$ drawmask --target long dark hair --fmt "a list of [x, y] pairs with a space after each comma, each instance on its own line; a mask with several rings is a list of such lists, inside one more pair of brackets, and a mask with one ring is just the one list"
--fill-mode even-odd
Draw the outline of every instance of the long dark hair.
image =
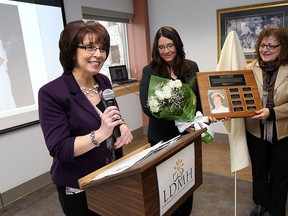
[[173, 41], [175, 47], [177, 52], [177, 54], [174, 60], [172, 65], [170, 65], [174, 72], [177, 77], [181, 77], [190, 74], [189, 66], [185, 60], [186, 53], [185, 55], [183, 43], [180, 36], [177, 31], [173, 28], [169, 26], [162, 26], [157, 32], [154, 39], [152, 51], [152, 60], [150, 64], [151, 64], [153, 69], [158, 72], [164, 77], [170, 78], [169, 70], [166, 68], [170, 66], [160, 57], [160, 56], [158, 48], [158, 41], [161, 36], [165, 37]]
[[[79, 21], [74, 21], [67, 24], [64, 29], [61, 33], [59, 43], [60, 54], [59, 57], [60, 62], [64, 70], [64, 73], [70, 74], [76, 65], [75, 56], [76, 56], [77, 46], [83, 42], [84, 37], [88, 34], [91, 44], [98, 43], [105, 47], [106, 51], [106, 60], [109, 56], [110, 42], [110, 37], [108, 32], [105, 27], [98, 22], [94, 20], [77, 20]], [[97, 41], [92, 41], [94, 33], [97, 37]]]
[[257, 59], [261, 58], [259, 48], [263, 39], [263, 38], [271, 36], [275, 37], [275, 38], [279, 43], [281, 46], [281, 50], [279, 56], [279, 60], [281, 63], [281, 65], [286, 64], [288, 63], [288, 31], [281, 27], [278, 28], [271, 28], [263, 29], [260, 33], [257, 39], [255, 46], [255, 51]]

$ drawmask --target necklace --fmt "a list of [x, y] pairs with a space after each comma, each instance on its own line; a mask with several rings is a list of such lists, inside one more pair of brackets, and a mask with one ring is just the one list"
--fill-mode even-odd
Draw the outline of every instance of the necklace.
[[93, 88], [87, 88], [83, 86], [81, 88], [82, 92], [86, 95], [90, 95], [92, 97], [97, 94], [98, 94], [98, 86], [99, 88], [98, 84], [95, 85], [91, 87]]

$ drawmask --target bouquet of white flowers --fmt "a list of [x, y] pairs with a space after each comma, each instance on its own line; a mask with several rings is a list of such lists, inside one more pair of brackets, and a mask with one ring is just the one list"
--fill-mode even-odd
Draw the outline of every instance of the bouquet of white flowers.
[[[209, 127], [203, 121], [201, 124], [198, 116], [195, 120], [196, 104], [196, 97], [194, 93], [191, 88], [192, 83], [182, 83], [179, 79], [171, 80], [157, 76], [151, 75], [149, 86], [148, 95], [148, 100], [147, 105], [152, 114], [156, 117], [162, 119], [170, 120], [174, 120], [176, 125], [181, 133], [191, 125], [198, 126], [194, 129], [198, 130], [204, 127]], [[207, 131], [202, 134], [202, 140], [207, 143], [211, 142], [213, 139], [213, 135], [210, 135]]]
[[148, 102], [147, 104], [149, 108], [153, 115], [159, 118], [170, 120], [188, 121], [192, 121], [194, 119], [196, 108], [196, 97], [189, 84], [185, 84], [178, 80], [171, 80], [157, 76], [151, 75], [148, 94]]

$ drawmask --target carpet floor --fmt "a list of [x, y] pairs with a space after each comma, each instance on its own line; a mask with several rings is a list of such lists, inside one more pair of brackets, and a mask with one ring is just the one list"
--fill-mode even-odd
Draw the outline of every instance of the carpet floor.
[[[251, 170], [250, 166], [237, 172], [237, 180], [236, 209], [235, 206], [235, 181], [234, 177], [231, 173], [230, 166], [230, 155], [229, 144], [221, 142], [214, 142], [210, 144], [202, 144], [203, 178], [203, 183], [194, 193], [194, 199], [192, 211], [192, 216], [248, 216], [254, 205], [252, 199]], [[58, 200], [56, 187], [51, 183], [29, 194], [0, 210], [0, 216], [64, 216]], [[147, 143], [147, 136], [140, 136], [132, 141], [129, 145], [125, 146], [124, 151], [124, 155], [138, 148]]]
[[[194, 201], [192, 211], [192, 216], [231, 216], [235, 214], [234, 195], [234, 178], [227, 177], [203, 172], [203, 184], [194, 192]], [[58, 200], [56, 188], [53, 184], [48, 184], [42, 188], [28, 195], [5, 207], [5, 210], [0, 211], [0, 216], [64, 216]], [[251, 198], [251, 182], [241, 180], [237, 180], [237, 215], [242, 216], [248, 216], [253, 204]]]

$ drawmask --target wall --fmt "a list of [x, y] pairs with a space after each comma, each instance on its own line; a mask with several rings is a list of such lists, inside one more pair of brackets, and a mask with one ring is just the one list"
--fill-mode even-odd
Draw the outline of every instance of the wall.
[[[235, 0], [219, 0], [215, 1], [205, 0], [198, 1], [194, 0], [181, 0], [177, 1], [171, 0], [148, 0], [148, 5], [150, 29], [150, 39], [152, 42], [156, 32], [161, 26], [168, 25], [173, 26], [179, 33], [183, 41], [187, 58], [191, 59], [197, 62], [200, 71], [215, 71], [217, 64], [217, 19], [216, 10], [226, 8], [242, 6], [262, 3], [277, 2], [276, 0], [243, 0], [239, 1]], [[215, 124], [211, 124], [215, 133], [227, 133], [225, 128], [220, 122]]]
[[139, 92], [135, 92], [124, 95], [117, 97], [117, 103], [118, 101], [120, 111], [122, 116], [125, 121], [125, 122], [129, 123], [129, 126], [131, 130], [134, 130], [142, 127], [143, 124], [142, 119], [141, 112], [141, 108], [139, 96]]
[[0, 168], [1, 172], [0, 181], [0, 192], [4, 192], [9, 189], [14, 187], [35, 177], [48, 171], [52, 161], [46, 148], [44, 142], [43, 136], [39, 126], [37, 124], [32, 126], [10, 132], [0, 135]]
[[[151, 51], [149, 26], [148, 9], [148, 5], [147, 0], [133, 0], [134, 6], [134, 17], [132, 21], [127, 25], [128, 40], [129, 48], [129, 56], [130, 64], [131, 76], [137, 79], [137, 80], [141, 80], [143, 67], [148, 64], [151, 60]], [[148, 117], [142, 112], [143, 127], [146, 132], [148, 123]]]

